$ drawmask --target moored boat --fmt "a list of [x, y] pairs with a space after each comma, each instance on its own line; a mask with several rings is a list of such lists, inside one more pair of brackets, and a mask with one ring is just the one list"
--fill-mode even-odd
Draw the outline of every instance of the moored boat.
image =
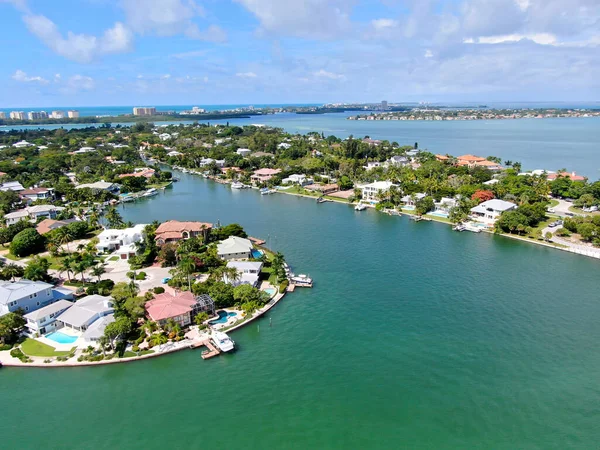
[[302, 287], [312, 287], [313, 281], [311, 278], [304, 274], [298, 274], [300, 275], [290, 277], [290, 281], [297, 286]]
[[150, 197], [158, 195], [158, 190], [154, 188], [150, 188], [143, 194], [141, 195], [144, 197]]
[[235, 347], [235, 343], [226, 333], [218, 331], [213, 331], [211, 334], [211, 338], [220, 351], [225, 352], [232, 351]]
[[242, 183], [238, 181], [234, 181], [236, 182], [231, 183], [231, 188], [234, 189], [244, 189], [245, 187], [246, 186]]
[[355, 211], [361, 211], [366, 209], [367, 208], [366, 205], [362, 204], [363, 203], [359, 203], [354, 207]]

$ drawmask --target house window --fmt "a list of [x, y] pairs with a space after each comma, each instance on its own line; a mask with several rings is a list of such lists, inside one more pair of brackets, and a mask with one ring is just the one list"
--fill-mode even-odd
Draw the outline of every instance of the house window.
[[37, 297], [37, 293], [32, 294], [35, 296], [33, 297]]
[[29, 311], [29, 307], [27, 305], [25, 308], [26, 311]]
[[39, 300], [37, 303], [36, 301], [37, 306], [41, 305], [40, 304]]

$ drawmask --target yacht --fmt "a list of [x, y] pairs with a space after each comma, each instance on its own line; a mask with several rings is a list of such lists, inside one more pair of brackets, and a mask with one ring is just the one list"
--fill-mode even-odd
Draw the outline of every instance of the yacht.
[[158, 190], [154, 188], [150, 188], [142, 195], [145, 197], [151, 197], [159, 194]]
[[260, 194], [263, 195], [268, 195], [272, 194], [276, 192], [275, 190], [266, 188], [262, 188], [261, 190], [260, 188]]
[[235, 347], [235, 343], [226, 333], [218, 331], [213, 331], [211, 335], [212, 340], [219, 350], [223, 352], [227, 352], [232, 351]]
[[245, 187], [246, 186], [242, 183], [238, 181], [236, 181], [232, 183], [231, 186], [232, 189], [244, 189]]
[[296, 276], [292, 276], [290, 280], [295, 284], [299, 286], [301, 286], [312, 287], [313, 281], [311, 278], [304, 274], [300, 274]]
[[461, 232], [466, 230], [466, 226], [464, 224], [460, 223], [456, 225], [452, 228], [455, 231]]
[[482, 230], [482, 228], [469, 223], [465, 224], [465, 230], [477, 233], [480, 233]]
[[366, 205], [362, 204], [363, 203], [359, 203], [354, 207], [355, 211], [361, 211], [366, 209], [367, 208]]

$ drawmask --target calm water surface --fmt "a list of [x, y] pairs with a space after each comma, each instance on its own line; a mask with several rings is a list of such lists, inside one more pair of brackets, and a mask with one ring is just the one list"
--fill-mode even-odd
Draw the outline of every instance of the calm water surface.
[[272, 246], [284, 253], [295, 271], [307, 273], [315, 279], [315, 287], [290, 294], [264, 319], [232, 334], [239, 351], [205, 362], [198, 351], [185, 351], [148, 361], [104, 367], [67, 369], [0, 369], [0, 396], [5, 409], [0, 424], [3, 448], [88, 448], [101, 449], [218, 448], [347, 449], [427, 448], [446, 449], [596, 449], [600, 438], [600, 343], [599, 261], [490, 235], [456, 233], [441, 223], [418, 223], [369, 211], [355, 212], [351, 207], [283, 195], [261, 196], [255, 191], [233, 191], [227, 187], [182, 173], [182, 181], [162, 195], [124, 208], [124, 218], [138, 222], [170, 219], [239, 222], [254, 236], [269, 238]]

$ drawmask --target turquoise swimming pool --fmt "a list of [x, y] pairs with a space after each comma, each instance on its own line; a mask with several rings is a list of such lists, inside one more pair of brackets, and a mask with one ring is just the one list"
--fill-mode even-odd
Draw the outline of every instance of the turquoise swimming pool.
[[210, 325], [221, 324], [226, 323], [229, 318], [237, 316], [237, 313], [233, 312], [229, 312], [222, 310], [221, 311], [217, 311], [219, 318], [217, 319], [212, 320], [208, 322]]
[[261, 258], [263, 254], [260, 250], [254, 249], [253, 248], [251, 252], [252, 258], [257, 259]]
[[267, 288], [263, 290], [268, 293], [270, 297], [272, 297], [276, 295], [277, 291], [275, 288]]
[[436, 211], [432, 211], [434, 212], [429, 212], [428, 215], [436, 216], [438, 217], [447, 218], [449, 217], [448, 213]]
[[56, 331], [45, 335], [46, 338], [51, 340], [60, 344], [71, 344], [75, 342], [78, 338], [79, 337], [75, 336], [68, 335], [59, 331]]

